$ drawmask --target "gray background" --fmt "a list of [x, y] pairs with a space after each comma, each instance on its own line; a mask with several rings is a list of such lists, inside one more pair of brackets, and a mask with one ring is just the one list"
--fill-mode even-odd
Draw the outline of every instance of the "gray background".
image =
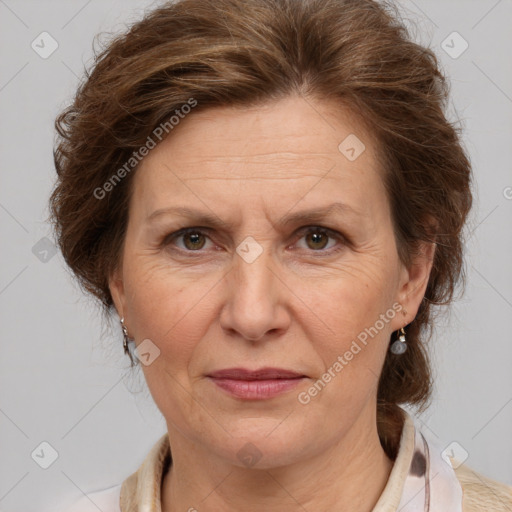
[[[140, 372], [132, 374], [122, 353], [120, 327], [103, 325], [99, 311], [71, 280], [60, 255], [51, 253], [52, 245], [40, 240], [51, 236], [47, 223], [47, 200], [55, 178], [52, 157], [54, 118], [70, 99], [85, 65], [91, 61], [93, 37], [100, 31], [117, 32], [157, 2], [109, 0], [38, 1], [0, 0], [0, 144], [1, 162], [0, 221], [3, 260], [0, 269], [1, 352], [0, 371], [0, 511], [50, 511], [91, 491], [118, 484], [136, 469], [152, 445], [165, 431], [165, 423], [151, 400]], [[460, 115], [465, 126], [465, 143], [473, 163], [475, 175], [475, 207], [468, 225], [467, 261], [468, 283], [465, 296], [454, 305], [451, 317], [441, 317], [433, 339], [436, 383], [436, 392], [432, 407], [419, 419], [443, 447], [455, 441], [470, 454], [466, 464], [492, 478], [512, 484], [512, 272], [510, 257], [512, 250], [512, 126], [512, 71], [511, 66], [512, 34], [509, 29], [512, 18], [512, 0], [446, 1], [401, 1], [405, 15], [417, 23], [416, 40], [434, 47], [453, 86], [449, 116]], [[45, 60], [31, 48], [31, 43], [45, 30], [58, 42], [58, 49]], [[46, 440], [58, 453], [58, 459], [47, 469], [42, 469], [30, 455]], [[466, 51], [454, 59], [443, 50], [442, 43], [455, 30], [470, 44]], [[454, 52], [461, 48], [461, 41], [453, 40]]]

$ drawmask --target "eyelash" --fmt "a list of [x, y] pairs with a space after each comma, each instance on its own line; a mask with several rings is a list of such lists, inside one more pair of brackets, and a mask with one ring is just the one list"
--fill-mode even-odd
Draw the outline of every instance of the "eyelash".
[[[311, 250], [312, 253], [320, 253], [316, 257], [328, 256], [338, 252], [344, 248], [343, 245], [347, 243], [347, 239], [341, 233], [322, 226], [305, 226], [298, 231], [297, 235], [301, 235], [296, 239], [299, 240], [311, 233], [320, 233], [327, 236], [331, 239], [335, 239], [342, 243], [340, 246], [326, 250], [322, 249], [316, 250]], [[161, 247], [168, 246], [177, 239], [191, 233], [204, 235], [209, 239], [207, 233], [210, 229], [199, 227], [190, 227], [188, 228], [183, 228], [165, 236], [162, 242]], [[198, 253], [198, 257], [201, 253], [202, 249], [196, 251], [179, 248], [174, 249], [179, 252], [190, 254]]]

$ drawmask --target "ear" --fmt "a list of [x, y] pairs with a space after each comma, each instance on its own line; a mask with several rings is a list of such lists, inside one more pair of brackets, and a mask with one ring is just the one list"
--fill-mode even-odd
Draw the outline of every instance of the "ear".
[[421, 241], [408, 266], [403, 265], [400, 280], [398, 295], [398, 301], [402, 306], [405, 313], [401, 319], [403, 323], [396, 328], [398, 329], [412, 322], [417, 313], [426, 291], [433, 263], [435, 253], [436, 243], [434, 242]]
[[113, 302], [117, 312], [120, 318], [124, 318], [125, 306], [125, 293], [123, 280], [122, 276], [122, 272], [120, 269], [116, 269], [110, 277], [109, 280], [109, 287]]

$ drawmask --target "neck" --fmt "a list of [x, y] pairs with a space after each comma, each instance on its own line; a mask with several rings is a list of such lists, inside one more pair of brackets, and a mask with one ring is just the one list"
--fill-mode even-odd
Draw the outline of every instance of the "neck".
[[288, 466], [265, 469], [250, 469], [239, 467], [206, 452], [175, 430], [169, 430], [173, 462], [162, 483], [162, 512], [192, 511], [211, 512], [221, 510], [227, 512], [254, 512], [264, 510], [268, 512], [294, 512], [300, 510], [326, 510], [371, 512], [386, 485], [393, 463], [386, 455], [380, 443], [374, 414], [368, 414], [369, 418], [360, 417], [342, 439], [325, 451], [307, 459]]

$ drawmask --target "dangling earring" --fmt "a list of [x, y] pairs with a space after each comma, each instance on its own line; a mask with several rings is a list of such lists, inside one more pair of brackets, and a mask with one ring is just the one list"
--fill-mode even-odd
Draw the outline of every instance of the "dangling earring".
[[128, 334], [127, 328], [124, 324], [124, 317], [120, 319], [120, 321], [123, 333], [123, 345], [124, 353], [129, 356], [132, 364], [132, 367], [135, 363], [133, 357], [128, 345], [130, 341]]
[[393, 342], [390, 349], [392, 353], [398, 355], [402, 354], [407, 350], [407, 346], [404, 328], [399, 329], [401, 333], [398, 338], [398, 339]]

